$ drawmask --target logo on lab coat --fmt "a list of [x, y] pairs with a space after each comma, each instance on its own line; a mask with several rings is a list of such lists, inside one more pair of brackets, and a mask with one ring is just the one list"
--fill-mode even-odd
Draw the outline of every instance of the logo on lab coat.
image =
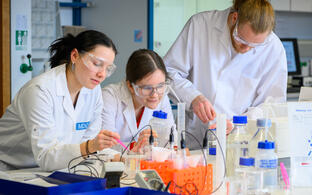
[[90, 121], [88, 122], [84, 122], [76, 123], [76, 130], [83, 130], [87, 129], [90, 123]]

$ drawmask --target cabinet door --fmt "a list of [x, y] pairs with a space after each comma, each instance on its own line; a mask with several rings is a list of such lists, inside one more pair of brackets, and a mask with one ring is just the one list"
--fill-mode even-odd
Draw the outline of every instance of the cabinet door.
[[172, 45], [183, 28], [185, 24], [192, 15], [196, 13], [196, 2], [187, 0], [154, 0], [154, 49], [160, 56], [164, 56]]
[[290, 1], [292, 0], [271, 0], [271, 3], [274, 9], [274, 10], [279, 11], [290, 11]]
[[291, 0], [291, 11], [295, 11], [308, 12], [312, 12], [312, 0]]

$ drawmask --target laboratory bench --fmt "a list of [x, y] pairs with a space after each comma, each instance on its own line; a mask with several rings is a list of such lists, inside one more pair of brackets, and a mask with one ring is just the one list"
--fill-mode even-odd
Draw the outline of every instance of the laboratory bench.
[[[130, 186], [121, 184], [121, 188], [114, 188], [114, 190], [101, 190], [90, 192], [84, 192], [79, 194], [101, 194], [106, 194], [105, 192], [109, 193], [107, 194], [112, 194], [116, 195], [121, 194], [132, 194], [136, 192], [135, 194], [147, 194], [156, 195], [167, 194], [167, 193], [148, 190], [142, 189], [142, 191], [137, 191], [140, 190], [136, 188], [131, 188], [134, 187], [137, 187], [137, 184], [133, 182], [135, 180], [131, 180], [127, 179], [128, 180], [121, 180], [123, 184], [124, 183], [129, 183], [132, 185]], [[11, 176], [15, 177], [15, 181], [21, 181], [26, 180], [32, 177], [36, 174], [38, 174], [46, 176], [50, 175], [52, 172], [45, 172], [40, 170], [40, 168], [33, 168], [29, 169], [24, 169], [8, 171], [4, 172]], [[291, 190], [286, 191], [285, 189], [277, 189], [270, 193], [268, 194], [275, 195], [305, 195], [312, 194], [312, 187], [306, 188], [296, 188], [292, 187]], [[34, 178], [33, 182], [28, 181], [27, 183], [34, 184], [43, 185], [41, 181], [37, 179], [35, 180]], [[222, 186], [224, 186], [223, 190], [219, 190], [216, 194], [220, 194], [223, 195], [227, 194], [225, 191], [225, 185]], [[191, 151], [191, 154], [197, 154], [201, 152], [202, 151]], [[132, 187], [128, 188], [126, 187]]]

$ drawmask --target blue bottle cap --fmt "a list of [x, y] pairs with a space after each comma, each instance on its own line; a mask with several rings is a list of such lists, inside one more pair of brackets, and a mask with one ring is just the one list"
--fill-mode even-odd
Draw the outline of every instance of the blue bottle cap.
[[161, 110], [157, 111], [154, 111], [153, 113], [153, 117], [164, 119], [167, 119], [167, 113], [166, 112], [162, 112]]
[[272, 125], [271, 120], [270, 119], [260, 118], [261, 119], [257, 119], [257, 127], [265, 127], [267, 125], [269, 129]]
[[247, 124], [247, 116], [233, 116], [233, 123], [240, 124]]
[[246, 158], [240, 157], [239, 162], [240, 165], [247, 166], [254, 166], [255, 160], [254, 158]]
[[209, 155], [216, 155], [216, 148], [209, 148]]
[[274, 142], [270, 142], [266, 140], [264, 141], [262, 141], [258, 142], [258, 149], [274, 149], [275, 147], [275, 143]]

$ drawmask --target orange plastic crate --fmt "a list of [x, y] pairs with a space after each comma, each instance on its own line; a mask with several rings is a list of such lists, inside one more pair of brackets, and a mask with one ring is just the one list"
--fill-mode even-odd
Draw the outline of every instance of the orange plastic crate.
[[152, 169], [156, 170], [166, 185], [171, 181], [172, 181], [169, 189], [171, 193], [182, 194], [202, 194], [202, 195], [211, 193], [213, 189], [213, 168], [211, 163], [206, 166], [200, 166], [193, 168], [188, 168], [180, 170], [173, 169], [173, 161], [157, 162], [145, 161], [141, 161], [140, 166], [141, 170]]

